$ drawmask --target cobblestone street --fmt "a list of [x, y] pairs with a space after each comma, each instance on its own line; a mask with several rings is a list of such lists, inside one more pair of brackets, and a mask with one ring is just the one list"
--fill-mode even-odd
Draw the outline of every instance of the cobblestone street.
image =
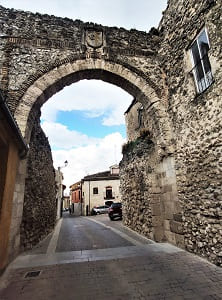
[[[1, 280], [0, 300], [15, 300], [60, 299], [71, 300], [94, 299], [98, 300], [107, 299], [179, 299], [192, 299], [196, 300], [209, 299], [222, 299], [222, 269], [194, 255], [166, 243], [154, 243], [123, 227], [121, 221], [113, 222], [109, 221], [107, 216], [98, 216], [86, 218], [77, 218], [66, 216], [57, 226], [56, 230], [42, 243], [31, 251], [19, 256], [10, 266]], [[78, 242], [74, 242], [78, 237]]]

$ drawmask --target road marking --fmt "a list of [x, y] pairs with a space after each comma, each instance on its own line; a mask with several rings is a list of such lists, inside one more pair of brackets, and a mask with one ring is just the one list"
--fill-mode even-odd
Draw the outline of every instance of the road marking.
[[93, 219], [89, 217], [84, 217], [87, 218], [89, 220], [99, 224], [106, 228], [111, 230], [126, 240], [127, 240], [133, 244], [137, 246], [140, 246], [145, 244], [143, 243], [138, 241], [131, 237], [130, 237], [126, 234], [110, 226], [106, 225], [103, 223], [97, 220]]
[[56, 225], [55, 229], [49, 244], [47, 250], [46, 254], [50, 254], [55, 253], [55, 252], [57, 245], [59, 235], [61, 227], [62, 221], [63, 220], [61, 217]]

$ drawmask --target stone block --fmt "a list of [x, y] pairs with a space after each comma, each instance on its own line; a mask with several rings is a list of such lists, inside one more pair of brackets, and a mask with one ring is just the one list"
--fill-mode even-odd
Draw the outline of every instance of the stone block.
[[15, 190], [17, 193], [21, 192], [21, 186], [18, 182], [16, 185], [15, 183]]
[[160, 216], [153, 216], [152, 219], [152, 225], [155, 227], [162, 226], [163, 222], [162, 217]]
[[164, 229], [168, 231], [170, 231], [170, 221], [168, 220], [164, 220]]
[[185, 249], [184, 239], [184, 235], [178, 234], [175, 233], [175, 237], [176, 243], [177, 246], [183, 249]]
[[19, 174], [21, 175], [25, 175], [26, 173], [26, 160], [24, 160], [20, 162], [19, 167]]
[[152, 186], [151, 191], [152, 194], [160, 194], [161, 192], [161, 190], [159, 186]]
[[183, 227], [181, 222], [173, 221], [175, 220], [170, 220], [170, 228], [171, 232], [177, 233], [179, 234], [183, 234]]
[[[67, 69], [66, 65], [61, 65], [63, 66], [59, 66], [56, 71], [58, 75], [59, 73], [60, 77], [64, 77], [68, 75], [69, 73], [68, 74], [66, 73], [70, 71], [68, 70]], [[78, 65], [76, 62], [76, 70]], [[72, 67], [71, 65], [71, 69], [74, 69]]]
[[170, 231], [167, 231], [167, 229], [164, 233], [165, 237], [168, 242], [173, 244], [176, 245], [176, 242], [175, 233], [174, 233]]
[[172, 185], [170, 184], [165, 184], [167, 185], [163, 185], [162, 189], [163, 193], [170, 192], [172, 191]]
[[182, 214], [180, 213], [175, 213], [177, 214], [173, 214], [173, 220], [178, 222], [182, 222], [183, 221], [182, 218]]
[[22, 191], [19, 193], [17, 193], [17, 203], [20, 204], [22, 203], [23, 205], [24, 199], [24, 189], [23, 187], [23, 191]]
[[153, 228], [153, 237], [154, 241], [159, 242], [161, 242], [165, 240], [164, 235], [163, 228], [162, 226], [158, 226], [158, 227]]
[[160, 216], [161, 214], [160, 204], [151, 204], [151, 211], [153, 216]]
[[172, 198], [172, 193], [170, 192], [163, 192], [161, 195], [161, 200], [165, 202], [168, 202], [166, 201], [171, 202]]
[[172, 202], [168, 201], [165, 201], [164, 204], [164, 212], [163, 212], [165, 219], [169, 220], [173, 219], [174, 205], [175, 204], [171, 201]]
[[18, 218], [22, 218], [23, 210], [23, 201], [22, 203], [18, 203], [17, 208], [16, 217]]
[[174, 213], [177, 214], [181, 214], [182, 208], [181, 209], [181, 205], [179, 201], [180, 200], [176, 200], [175, 202], [174, 200]]

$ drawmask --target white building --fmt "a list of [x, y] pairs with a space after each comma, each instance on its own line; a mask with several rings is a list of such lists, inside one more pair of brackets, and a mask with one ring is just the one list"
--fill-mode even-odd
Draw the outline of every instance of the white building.
[[57, 220], [62, 217], [62, 213], [63, 203], [62, 204], [63, 198], [63, 192], [65, 187], [62, 182], [63, 182], [63, 174], [60, 169], [59, 167], [58, 170], [55, 170], [55, 174], [56, 190], [56, 194], [57, 212], [57, 216], [56, 218]]
[[119, 173], [119, 165], [111, 166], [109, 171], [102, 172], [86, 176], [82, 180], [82, 197], [84, 205], [83, 211], [84, 215], [89, 215], [93, 207], [97, 206], [101, 206], [106, 204], [110, 204], [112, 200], [112, 202], [121, 202], [121, 197], [119, 188], [120, 184]]

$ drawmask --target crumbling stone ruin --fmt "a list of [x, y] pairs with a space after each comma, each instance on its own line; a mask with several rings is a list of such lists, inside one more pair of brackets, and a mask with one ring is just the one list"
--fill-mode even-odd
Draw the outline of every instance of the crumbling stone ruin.
[[[35, 144], [30, 150], [29, 157], [20, 161], [18, 168], [13, 199], [11, 227], [8, 237], [8, 260], [11, 259], [27, 236], [24, 229], [23, 203], [30, 200], [35, 207], [35, 201], [27, 192], [35, 182], [31, 180], [27, 187], [27, 173], [32, 179], [37, 172], [36, 168], [30, 169], [30, 163], [34, 165], [42, 157], [38, 155], [38, 140], [35, 133], [38, 129], [38, 119], [40, 108], [49, 98], [64, 87], [83, 79], [99, 79], [117, 85], [132, 95], [135, 100], [126, 113], [126, 123], [129, 142], [123, 147], [123, 158], [121, 162], [121, 187], [124, 206], [124, 224], [157, 241], [167, 241], [204, 257], [217, 265], [222, 265], [222, 206], [221, 185], [222, 181], [221, 140], [221, 77], [221, 0], [168, 0], [168, 5], [157, 29], [153, 28], [149, 33], [140, 31], [99, 25], [57, 17], [7, 9], [0, 5], [0, 75], [1, 89], [7, 104], [27, 144]], [[46, 186], [54, 198], [54, 182], [45, 176], [45, 182], [39, 185], [39, 189], [44, 190]], [[48, 168], [52, 171], [52, 162], [48, 151], [49, 147], [44, 141], [44, 153], [48, 158]], [[37, 235], [37, 240], [45, 234], [36, 226], [33, 230]], [[55, 218], [54, 213], [45, 217]], [[39, 142], [44, 140], [42, 133]], [[53, 220], [46, 231], [50, 230]]]

